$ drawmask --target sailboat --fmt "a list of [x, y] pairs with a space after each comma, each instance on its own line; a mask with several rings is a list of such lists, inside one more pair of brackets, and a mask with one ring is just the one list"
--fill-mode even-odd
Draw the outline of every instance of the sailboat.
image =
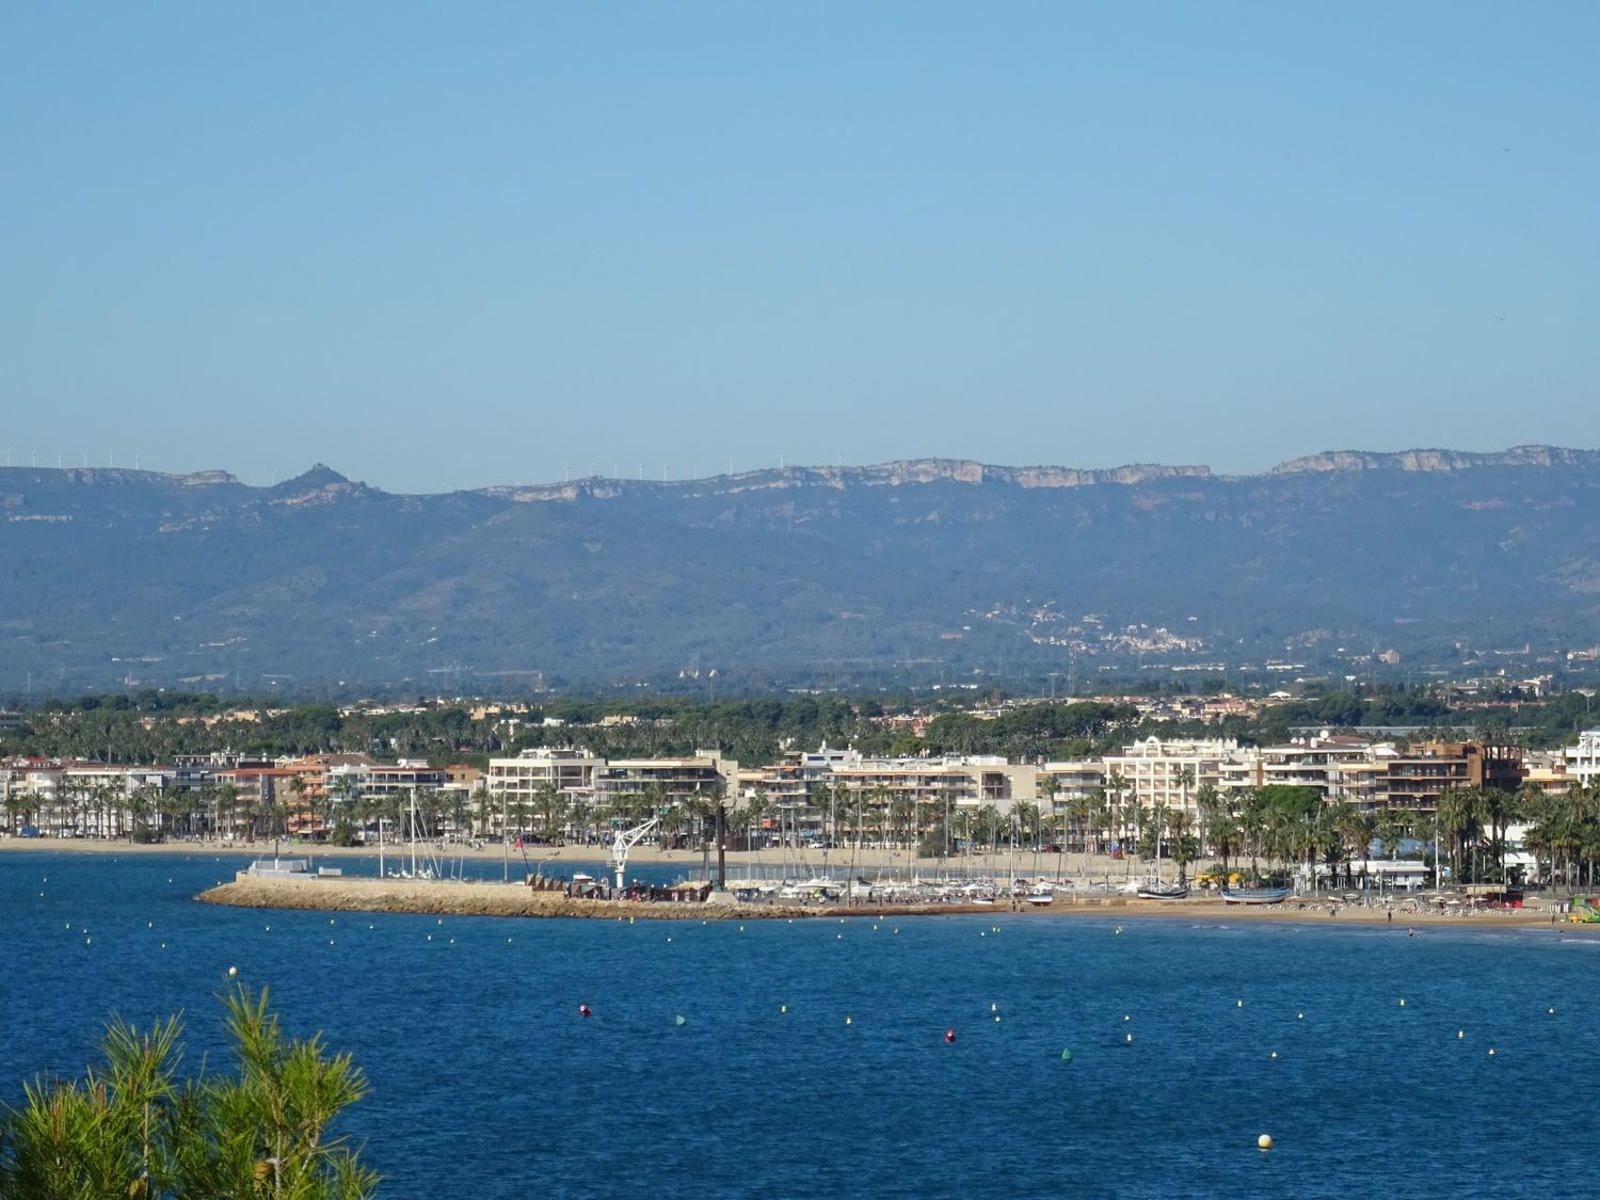
[[1155, 840], [1156, 846], [1155, 878], [1139, 886], [1135, 894], [1138, 899], [1163, 901], [1187, 899], [1189, 892], [1188, 885], [1180, 883], [1164, 884], [1161, 878], [1161, 836], [1158, 828]]

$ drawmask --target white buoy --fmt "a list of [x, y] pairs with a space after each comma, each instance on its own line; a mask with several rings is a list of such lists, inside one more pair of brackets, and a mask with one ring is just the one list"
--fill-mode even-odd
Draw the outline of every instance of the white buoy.
[[236, 977], [238, 973], [237, 966], [229, 966], [227, 973], [230, 978]]
[[1268, 1134], [1264, 1133], [1258, 1136], [1257, 1143], [1258, 1149], [1262, 1151], [1270, 1151], [1273, 1147], [1273, 1138]]

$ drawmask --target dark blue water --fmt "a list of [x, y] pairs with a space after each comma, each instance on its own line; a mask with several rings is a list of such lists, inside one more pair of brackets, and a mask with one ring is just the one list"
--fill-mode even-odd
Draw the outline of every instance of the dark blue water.
[[[1338, 923], [1233, 927], [1166, 921], [991, 917], [749, 923], [534, 921], [268, 913], [198, 906], [189, 897], [234, 869], [210, 856], [90, 856], [1, 854], [0, 1092], [15, 1101], [24, 1076], [82, 1070], [110, 1011], [140, 1022], [186, 1010], [191, 1057], [221, 1051], [217, 1002], [231, 964], [253, 985], [268, 984], [287, 1026], [353, 1052], [373, 1086], [347, 1122], [394, 1197], [778, 1197], [1595, 1196], [1600, 1176], [1590, 1157], [1600, 1033], [1592, 1000], [1600, 970], [1600, 941], [1560, 932], [1339, 927]], [[1277, 1140], [1270, 1155], [1254, 1148], [1260, 1132]]]

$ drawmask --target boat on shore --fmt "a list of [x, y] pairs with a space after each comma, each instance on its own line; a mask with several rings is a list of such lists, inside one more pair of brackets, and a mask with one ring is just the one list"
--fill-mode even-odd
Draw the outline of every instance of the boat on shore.
[[1225, 903], [1248, 905], [1268, 905], [1281, 903], [1290, 896], [1292, 888], [1222, 888], [1221, 896]]
[[1188, 899], [1189, 889], [1185, 884], [1168, 884], [1153, 882], [1139, 887], [1135, 892], [1136, 898], [1143, 900], [1168, 901]]

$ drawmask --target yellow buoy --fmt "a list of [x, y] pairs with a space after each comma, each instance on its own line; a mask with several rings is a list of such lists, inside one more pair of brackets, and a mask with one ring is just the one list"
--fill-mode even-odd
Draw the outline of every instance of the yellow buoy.
[[1264, 1133], [1258, 1136], [1257, 1142], [1258, 1148], [1262, 1151], [1270, 1151], [1273, 1147], [1273, 1140], [1270, 1135]]

